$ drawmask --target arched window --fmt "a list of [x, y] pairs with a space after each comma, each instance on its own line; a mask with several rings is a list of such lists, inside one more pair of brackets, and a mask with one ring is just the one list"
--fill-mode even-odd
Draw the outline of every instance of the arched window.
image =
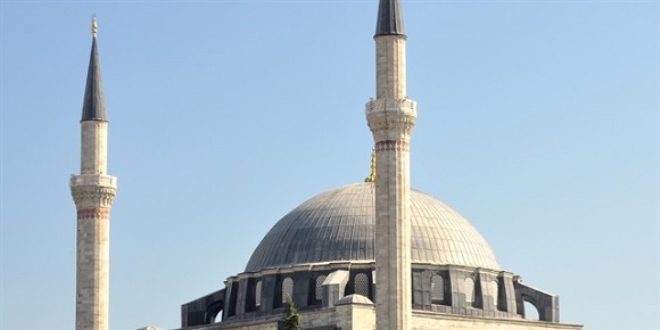
[[323, 294], [322, 285], [323, 283], [327, 277], [326, 275], [321, 275], [316, 278], [315, 289], [315, 298], [318, 300], [322, 300]]
[[444, 299], [444, 282], [442, 276], [441, 276], [437, 274], [432, 276], [431, 281], [431, 297], [432, 303], [441, 303]]
[[261, 305], [261, 299], [262, 285], [262, 281], [258, 281], [255, 287], [255, 305], [256, 307], [260, 307]]
[[287, 277], [282, 282], [282, 297], [281, 299], [282, 303], [286, 303], [287, 297], [292, 298], [293, 290], [293, 281], [291, 278]]
[[354, 281], [355, 293], [367, 297], [369, 297], [369, 281], [367, 275], [363, 273], [361, 273], [356, 275]]
[[475, 283], [473, 279], [471, 278], [466, 278], [464, 282], [464, 290], [466, 302], [469, 306], [470, 305], [475, 301]]
[[488, 290], [488, 295], [494, 298], [494, 304], [497, 308], [498, 304], [498, 295], [499, 291], [498, 282], [495, 280], [489, 282], [487, 290]]

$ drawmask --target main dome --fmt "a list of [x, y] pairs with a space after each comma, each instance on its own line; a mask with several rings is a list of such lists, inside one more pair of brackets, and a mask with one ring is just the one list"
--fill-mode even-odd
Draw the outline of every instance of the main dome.
[[[245, 272], [257, 272], [265, 269], [303, 264], [342, 261], [354, 261], [365, 262], [374, 261], [374, 237], [375, 209], [374, 205], [375, 187], [374, 183], [357, 183], [324, 192], [308, 200], [283, 217], [264, 237], [253, 253], [246, 267]], [[471, 224], [458, 213], [437, 199], [416, 190], [411, 191], [412, 263], [447, 264], [460, 265], [500, 270], [500, 266], [487, 242]]]

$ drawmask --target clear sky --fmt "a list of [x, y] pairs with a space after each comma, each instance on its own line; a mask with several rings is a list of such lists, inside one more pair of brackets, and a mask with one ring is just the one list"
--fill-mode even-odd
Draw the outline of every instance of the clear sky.
[[[109, 174], [119, 177], [119, 192], [112, 208], [110, 328], [131, 330], [150, 324], [169, 329], [180, 326], [180, 305], [223, 287], [224, 278], [242, 272], [255, 246], [277, 220], [300, 203], [325, 190], [363, 180], [368, 173], [372, 138], [365, 121], [364, 104], [375, 94], [373, 42], [377, 1], [4, 1], [0, 1], [0, 149], [1, 153], [0, 260], [0, 329], [70, 329], [74, 328], [76, 213], [68, 185], [69, 175], [79, 172], [79, 122], [91, 42], [90, 17], [96, 12], [99, 22], [99, 44], [107, 109], [110, 122]], [[583, 324], [594, 330], [654, 330], [659, 328], [659, 76], [660, 4], [656, 1], [403, 1], [408, 41], [408, 95], [419, 103], [419, 117], [411, 145], [412, 186], [446, 202], [471, 221], [490, 243], [504, 269], [521, 275], [526, 283], [560, 296], [562, 321]]]

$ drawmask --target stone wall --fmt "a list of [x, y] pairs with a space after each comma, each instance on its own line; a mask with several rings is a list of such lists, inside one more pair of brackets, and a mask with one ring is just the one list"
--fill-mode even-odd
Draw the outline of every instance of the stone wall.
[[[333, 306], [335, 302], [347, 295], [358, 293], [374, 301], [377, 285], [374, 281], [373, 262], [359, 263], [348, 262], [305, 265], [268, 270], [252, 273], [243, 273], [227, 279], [223, 299], [216, 292], [182, 306], [182, 328], [210, 322], [222, 308], [222, 320], [231, 322], [243, 320], [261, 319], [269, 315], [280, 315], [283, 311], [283, 298], [285, 294], [291, 296], [297, 309], [302, 313], [312, 313], [317, 310]], [[524, 302], [529, 302], [538, 310], [540, 320], [548, 322], [559, 322], [559, 297], [521, 283], [520, 277], [508, 272], [463, 266], [423, 264], [412, 263], [412, 309], [416, 310], [488, 319], [522, 319], [524, 315]], [[343, 280], [333, 284], [332, 275], [344, 274]], [[321, 300], [316, 292], [318, 288], [322, 288]], [[288, 290], [284, 290], [284, 280], [289, 282]], [[358, 281], [358, 275], [364, 279]]]
[[565, 330], [580, 330], [584, 327], [582, 325], [553, 323], [540, 321], [505, 319], [492, 319], [443, 314], [438, 314], [430, 312], [418, 311], [413, 311], [413, 330], [472, 330], [476, 329], [483, 330], [540, 330], [544, 329]]
[[[583, 325], [554, 323], [519, 319], [498, 319], [446, 314], [441, 314], [425, 311], [412, 311], [412, 330], [419, 330], [554, 330], [583, 330]], [[319, 309], [300, 313], [301, 317], [301, 329], [326, 330], [340, 329], [345, 330], [375, 330], [375, 308], [371, 305], [351, 304]], [[186, 330], [276, 330], [282, 315], [270, 315], [254, 320], [230, 321], [201, 326], [186, 328]]]

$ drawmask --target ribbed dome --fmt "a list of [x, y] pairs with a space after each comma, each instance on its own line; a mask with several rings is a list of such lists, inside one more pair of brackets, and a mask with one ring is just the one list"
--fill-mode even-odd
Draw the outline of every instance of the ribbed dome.
[[[319, 194], [305, 202], [286, 215], [267, 233], [251, 256], [246, 268], [246, 272], [254, 272], [270, 268], [313, 263], [339, 261], [374, 261], [374, 183], [360, 183], [345, 186]], [[418, 191], [412, 190], [411, 194], [412, 228], [412, 261], [416, 263], [446, 264], [461, 265], [499, 270], [500, 266], [488, 244], [475, 228], [459, 214], [437, 199]]]

